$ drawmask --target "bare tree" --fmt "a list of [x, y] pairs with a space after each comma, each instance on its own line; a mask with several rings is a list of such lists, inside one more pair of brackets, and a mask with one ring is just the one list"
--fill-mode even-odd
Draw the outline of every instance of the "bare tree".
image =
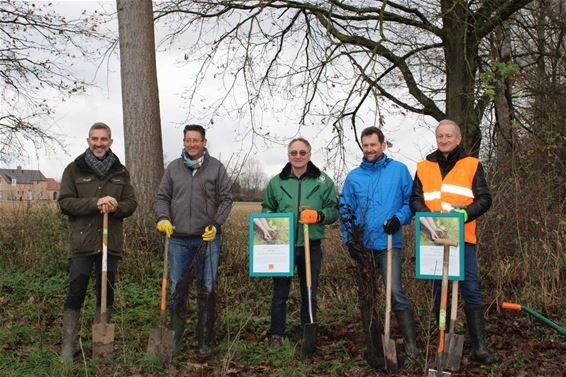
[[120, 51], [124, 129], [126, 153], [126, 163], [132, 175], [132, 183], [136, 190], [139, 205], [135, 215], [139, 225], [151, 217], [155, 197], [164, 171], [163, 153], [156, 68], [154, 31], [151, 0], [117, 0], [119, 28]]
[[30, 141], [36, 149], [43, 147], [62, 147], [58, 137], [49, 127], [54, 109], [54, 104], [71, 95], [84, 92], [88, 83], [76, 75], [73, 69], [73, 62], [89, 60], [101, 62], [112, 47], [112, 39], [108, 34], [98, 30], [108, 19], [104, 13], [98, 12], [91, 14], [84, 12], [79, 19], [70, 19], [56, 13], [51, 4], [7, 0], [0, 3], [0, 76], [1, 83], [0, 104], [0, 161], [7, 162], [20, 155]]
[[409, 0], [401, 1], [248, 1], [236, 0], [214, 1], [201, 0], [193, 1], [162, 1], [156, 11], [156, 18], [167, 22], [172, 27], [172, 37], [189, 30], [199, 37], [188, 53], [189, 58], [200, 51], [204, 62], [201, 73], [216, 67], [217, 78], [225, 81], [229, 91], [242, 81], [247, 93], [246, 104], [240, 102], [241, 109], [258, 112], [273, 102], [265, 99], [285, 93], [303, 102], [301, 123], [307, 123], [307, 117], [320, 116], [321, 122], [331, 124], [335, 133], [336, 144], [341, 145], [346, 121], [350, 123], [356, 137], [358, 124], [363, 120], [368, 109], [374, 112], [378, 122], [382, 122], [380, 106], [384, 101], [399, 111], [428, 115], [437, 120], [448, 117], [462, 124], [466, 146], [477, 154], [481, 140], [480, 126], [489, 98], [478, 92], [479, 49], [482, 41], [502, 23], [532, 0], [463, 1], [459, 0], [424, 1]]

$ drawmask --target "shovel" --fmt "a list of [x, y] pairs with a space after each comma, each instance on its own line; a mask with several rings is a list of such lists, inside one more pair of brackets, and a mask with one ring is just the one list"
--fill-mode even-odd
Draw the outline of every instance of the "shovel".
[[174, 331], [167, 329], [166, 298], [166, 294], [168, 274], [168, 253], [169, 237], [165, 236], [164, 258], [164, 262], [161, 292], [160, 320], [160, 324], [158, 328], [153, 328], [150, 332], [147, 349], [147, 353], [153, 353], [158, 357], [162, 364], [169, 365], [172, 359], [174, 336]]
[[386, 306], [385, 313], [384, 334], [382, 334], [382, 342], [386, 369], [390, 372], [394, 372], [397, 370], [398, 366], [395, 341], [390, 338], [390, 329], [391, 307], [391, 294], [392, 272], [392, 255], [393, 251], [392, 240], [392, 234], [388, 234], [387, 260], [386, 293]]
[[465, 336], [461, 334], [456, 334], [454, 330], [457, 318], [458, 304], [458, 291], [459, 283], [457, 279], [452, 282], [452, 298], [451, 302], [450, 325], [449, 333], [445, 337], [447, 353], [446, 366], [452, 371], [459, 371], [463, 350]]
[[544, 324], [554, 329], [560, 334], [566, 338], [566, 329], [560, 326], [529, 307], [518, 304], [506, 302], [503, 302], [501, 306], [502, 309], [505, 309], [518, 311], [522, 311], [526, 312]]
[[102, 258], [101, 292], [100, 322], [93, 324], [92, 328], [93, 350], [93, 356], [97, 356], [104, 360], [110, 361], [112, 359], [115, 328], [115, 325], [107, 323], [107, 278], [108, 236], [108, 214], [104, 212], [103, 217]]
[[458, 246], [458, 242], [444, 239], [438, 239], [434, 242], [439, 245], [443, 245], [443, 259], [442, 280], [441, 299], [439, 315], [439, 343], [437, 351], [436, 364], [437, 369], [433, 369], [429, 368], [428, 373], [428, 377], [446, 377], [451, 376], [451, 372], [445, 372], [444, 369], [447, 365], [448, 352], [445, 349], [445, 336], [446, 314], [448, 287], [449, 252], [450, 246]]
[[314, 353], [316, 340], [317, 327], [317, 323], [314, 322], [312, 307], [312, 299], [311, 286], [312, 288], [311, 275], [310, 248], [309, 229], [308, 224], [303, 224], [304, 232], [304, 241], [305, 263], [306, 281], [308, 296], [308, 302], [310, 323], [305, 324], [303, 332], [303, 339], [301, 349], [301, 357], [306, 358]]

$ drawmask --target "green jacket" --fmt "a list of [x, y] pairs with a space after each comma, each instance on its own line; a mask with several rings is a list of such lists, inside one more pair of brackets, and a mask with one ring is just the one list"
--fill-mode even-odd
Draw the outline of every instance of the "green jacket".
[[114, 197], [118, 202], [117, 211], [109, 214], [108, 250], [110, 255], [121, 256], [123, 249], [123, 230], [122, 225], [123, 219], [133, 214], [137, 206], [134, 190], [130, 182], [129, 172], [117, 159], [105, 178], [99, 179], [86, 163], [83, 153], [67, 166], [63, 174], [58, 202], [60, 209], [69, 219], [70, 244], [69, 257], [93, 255], [102, 252], [102, 216], [99, 211], [96, 204], [100, 197], [109, 196]]
[[299, 178], [294, 175], [290, 163], [285, 166], [280, 174], [271, 179], [265, 192], [262, 207], [262, 212], [285, 213], [294, 213], [295, 219], [295, 245], [304, 246], [304, 237], [303, 228], [299, 221], [299, 206], [307, 206], [322, 213], [322, 221], [316, 224], [309, 225], [309, 239], [318, 241], [324, 237], [324, 225], [330, 224], [337, 220], [339, 215], [338, 208], [338, 201], [334, 183], [330, 177], [318, 169], [313, 163], [309, 162], [305, 174]]

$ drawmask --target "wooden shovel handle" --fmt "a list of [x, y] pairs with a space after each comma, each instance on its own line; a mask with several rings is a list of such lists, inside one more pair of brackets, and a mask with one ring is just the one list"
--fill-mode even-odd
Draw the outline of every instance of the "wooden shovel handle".
[[446, 320], [447, 294], [448, 296], [448, 278], [449, 256], [449, 245], [445, 244], [443, 249], [443, 266], [442, 275], [441, 298], [439, 316], [439, 320], [440, 340], [438, 349], [438, 353], [444, 352], [444, 336]]
[[101, 301], [100, 318], [102, 323], [106, 323], [107, 296], [107, 269], [108, 247], [108, 213], [104, 213], [103, 216], [102, 244], [102, 248], [101, 289]]
[[387, 264], [386, 287], [386, 307], [385, 312], [384, 335], [385, 341], [388, 341], [390, 338], [390, 329], [391, 307], [391, 294], [392, 272], [392, 268], [393, 238], [392, 234], [388, 234], [387, 241]]

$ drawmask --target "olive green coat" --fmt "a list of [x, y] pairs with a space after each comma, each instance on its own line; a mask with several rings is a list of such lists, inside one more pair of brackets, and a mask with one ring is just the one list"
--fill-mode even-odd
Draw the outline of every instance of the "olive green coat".
[[110, 255], [121, 256], [123, 249], [123, 219], [133, 214], [137, 206], [134, 189], [130, 183], [130, 176], [125, 167], [117, 160], [103, 179], [98, 178], [85, 161], [84, 153], [67, 166], [63, 174], [58, 202], [60, 209], [69, 219], [70, 246], [69, 257], [93, 255], [101, 252], [102, 246], [102, 216], [97, 207], [97, 199], [106, 196], [111, 196], [119, 202], [116, 212], [109, 214], [108, 251]]

